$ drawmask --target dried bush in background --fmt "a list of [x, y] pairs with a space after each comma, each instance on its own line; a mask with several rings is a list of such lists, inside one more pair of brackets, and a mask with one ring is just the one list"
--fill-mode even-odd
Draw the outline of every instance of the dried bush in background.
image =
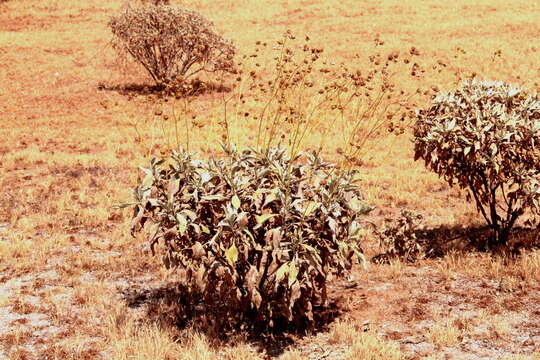
[[289, 326], [299, 329], [313, 326], [315, 309], [324, 309], [328, 304], [326, 283], [334, 276], [344, 275], [350, 269], [355, 258], [363, 261], [360, 245], [360, 217], [372, 209], [363, 203], [359, 187], [355, 183], [355, 171], [338, 171], [330, 164], [325, 162], [315, 153], [291, 158], [286, 150], [273, 148], [263, 152], [248, 150], [241, 152], [225, 148], [226, 156], [220, 160], [199, 161], [186, 152], [173, 152], [170, 158], [152, 161], [151, 169], [143, 169], [147, 175], [136, 189], [136, 203], [132, 231], [147, 229], [153, 252], [157, 243], [164, 244], [164, 262], [167, 267], [175, 268], [188, 295], [200, 301], [199, 307], [207, 330], [224, 331], [241, 327], [263, 330], [271, 328], [282, 330]]
[[109, 24], [113, 34], [112, 46], [121, 54], [128, 54], [136, 61], [143, 66], [158, 85], [167, 85], [177, 81], [181, 82], [186, 79], [200, 72], [232, 71], [234, 66], [233, 59], [235, 52], [235, 48], [230, 41], [225, 40], [212, 29], [213, 24], [197, 12], [183, 8], [149, 5], [149, 6], [133, 8], [128, 6], [124, 12], [111, 18]]
[[125, 5], [129, 6], [133, 3], [136, 5], [144, 5], [142, 6], [148, 5], [152, 5], [156, 6], [161, 5], [170, 5], [172, 1], [168, 0], [124, 0], [128, 3]]
[[492, 246], [506, 245], [511, 230], [517, 220], [528, 208], [533, 216], [540, 212], [540, 100], [537, 95], [530, 94], [516, 86], [494, 81], [478, 81], [474, 79], [465, 82], [462, 87], [450, 92], [438, 95], [428, 109], [419, 112], [414, 132], [415, 138], [415, 159], [423, 159], [427, 167], [434, 171], [451, 185], [456, 184], [462, 188], [469, 190], [468, 198], [474, 198], [477, 208], [493, 231]]
[[[448, 65], [440, 61], [424, 61], [419, 58], [419, 50], [414, 47], [401, 51], [390, 49], [385, 50], [379, 37], [375, 38], [373, 51], [355, 55], [355, 59], [347, 63], [336, 63], [315, 40], [307, 36], [297, 37], [288, 30], [278, 41], [256, 41], [254, 49], [238, 58], [234, 85], [229, 84], [232, 77], [222, 75], [216, 85], [207, 80], [193, 87], [194, 91], [184, 84], [187, 90], [175, 88], [175, 99], [158, 101], [159, 115], [166, 121], [157, 123], [156, 129], [163, 134], [165, 147], [169, 149], [202, 149], [206, 152], [220, 142], [264, 149], [277, 146], [286, 146], [292, 155], [301, 150], [323, 149], [327, 156], [338, 156], [338, 166], [350, 167], [360, 166], [372, 157], [374, 148], [386, 138], [386, 131], [396, 135], [403, 134], [415, 120], [414, 110], [435, 92], [435, 87], [420, 86], [426, 77], [432, 80], [432, 75], [443, 71]], [[197, 101], [187, 98], [205, 88], [212, 92], [218, 89], [219, 95], [204, 100], [213, 113], [203, 120], [198, 115], [201, 111], [196, 108]], [[220, 131], [203, 131], [205, 124], [218, 125]], [[147, 142], [144, 150], [145, 154], [151, 153], [155, 143]], [[367, 57], [369, 62], [367, 67], [361, 57]], [[179, 126], [185, 129], [181, 134], [178, 130]]]
[[170, 0], [148, 0], [147, 2], [153, 3], [152, 4], [157, 6], [158, 5], [170, 5]]

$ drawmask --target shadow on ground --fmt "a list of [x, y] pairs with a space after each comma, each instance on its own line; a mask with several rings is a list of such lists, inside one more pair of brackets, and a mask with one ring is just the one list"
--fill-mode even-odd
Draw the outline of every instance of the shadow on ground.
[[[512, 230], [507, 245], [496, 248], [490, 248], [489, 244], [492, 236], [491, 230], [486, 226], [472, 226], [468, 227], [443, 225], [438, 227], [415, 231], [416, 240], [406, 240], [409, 241], [416, 241], [422, 249], [420, 257], [433, 258], [442, 257], [451, 252], [488, 252], [497, 253], [507, 256], [518, 256], [523, 251], [540, 248], [540, 227], [534, 228], [527, 228], [519, 227]], [[374, 256], [371, 262], [378, 263], [387, 263], [391, 260], [392, 256], [384, 252]]]
[[477, 251], [481, 252], [490, 251], [496, 252], [501, 251], [514, 255], [518, 255], [524, 250], [530, 250], [540, 246], [539, 232], [540, 228], [516, 228], [512, 230], [508, 243], [504, 248], [490, 249], [488, 244], [492, 234], [490, 229], [486, 226], [473, 226], [469, 227], [451, 226], [440, 226], [440, 227], [419, 231], [417, 237], [426, 250], [426, 257], [440, 257], [451, 251]]
[[182, 98], [198, 96], [207, 94], [228, 92], [232, 91], [231, 87], [216, 82], [204, 81], [196, 79], [182, 84], [174, 84], [169, 86], [152, 84], [154, 85], [136, 83], [124, 84], [115, 84], [111, 85], [103, 83], [98, 84], [98, 90], [105, 91], [113, 91], [125, 96], [130, 96], [139, 95], [146, 96], [153, 95], [163, 97], [178, 97]]
[[[129, 308], [143, 310], [147, 320], [157, 323], [165, 327], [174, 327], [180, 330], [188, 328], [193, 328], [206, 334], [209, 339], [215, 339], [212, 345], [219, 348], [239, 337], [247, 341], [266, 353], [269, 358], [279, 356], [297, 339], [308, 335], [312, 335], [329, 330], [329, 325], [343, 312], [338, 303], [340, 299], [336, 297], [330, 300], [330, 306], [324, 309], [313, 308], [315, 320], [315, 327], [308, 331], [304, 329], [299, 331], [293, 326], [271, 330], [262, 331], [259, 329], [255, 330], [248, 324], [242, 325], [238, 328], [218, 333], [207, 328], [204, 324], [208, 324], [208, 319], [204, 316], [202, 303], [195, 297], [182, 290], [180, 284], [173, 284], [154, 288], [139, 289], [131, 287], [122, 291], [123, 299]], [[343, 289], [349, 289], [351, 285], [336, 283], [329, 289], [330, 297], [343, 292], [335, 287], [343, 287]]]

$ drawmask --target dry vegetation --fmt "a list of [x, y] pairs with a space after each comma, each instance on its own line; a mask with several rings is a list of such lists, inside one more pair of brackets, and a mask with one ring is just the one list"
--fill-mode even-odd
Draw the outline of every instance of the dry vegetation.
[[[193, 85], [196, 97], [164, 97], [155, 92], [150, 78], [134, 64], [115, 61], [108, 21], [122, 6], [122, 1], [13, 0], [0, 2], [0, 284], [0, 358], [17, 359], [357, 359], [481, 359], [540, 359], [540, 251], [533, 249], [539, 235], [520, 230], [511, 240], [526, 247], [518, 254], [471, 251], [462, 231], [478, 228], [482, 219], [461, 191], [453, 189], [413, 159], [412, 134], [406, 125], [415, 106], [425, 107], [433, 91], [454, 88], [460, 80], [473, 77], [496, 79], [539, 89], [540, 5], [533, 1], [341, 1], [191, 1], [188, 6], [212, 20], [218, 33], [235, 41], [243, 72], [239, 78], [201, 78], [209, 86]], [[290, 147], [322, 148], [324, 158], [359, 170], [367, 200], [376, 207], [370, 220], [380, 225], [406, 207], [422, 214], [427, 237], [438, 242], [436, 256], [411, 263], [396, 261], [355, 268], [350, 279], [334, 281], [327, 294], [340, 308], [340, 318], [317, 332], [260, 340], [241, 333], [220, 343], [193, 328], [178, 328], [174, 282], [159, 258], [152, 257], [145, 238], [129, 236], [130, 212], [112, 206], [132, 199], [131, 188], [138, 182], [137, 166], [146, 166], [151, 158], [180, 145], [208, 156], [221, 154], [219, 140], [240, 145], [267, 144], [289, 134], [296, 134]], [[287, 111], [292, 123], [274, 121], [283, 115], [282, 97], [265, 97], [264, 81], [278, 79], [272, 59], [284, 32], [289, 29], [302, 41], [308, 34], [310, 50], [307, 65], [301, 56], [286, 64], [305, 64], [300, 81], [284, 86], [282, 94], [292, 105]], [[369, 234], [362, 245], [368, 259], [379, 253], [378, 241]], [[360, 68], [362, 80], [372, 77], [373, 87], [347, 74], [334, 85], [327, 79], [337, 73], [353, 74]], [[333, 108], [332, 104], [348, 98], [344, 86], [361, 90], [362, 96]], [[337, 94], [327, 105], [317, 86]], [[332, 73], [309, 71], [310, 60]], [[381, 99], [379, 107], [366, 107], [368, 97]], [[293, 126], [300, 121], [307, 125], [305, 134]], [[354, 123], [355, 114], [364, 114], [365, 122]], [[394, 116], [382, 125], [379, 117], [390, 114]], [[270, 104], [262, 111], [260, 99]], [[255, 69], [260, 78], [249, 78]]]

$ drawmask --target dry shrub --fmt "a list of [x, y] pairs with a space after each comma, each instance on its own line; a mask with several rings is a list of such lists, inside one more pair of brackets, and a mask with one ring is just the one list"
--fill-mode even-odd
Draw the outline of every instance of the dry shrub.
[[132, 2], [133, 3], [137, 6], [139, 5], [144, 6], [152, 5], [156, 6], [165, 5], [170, 5], [172, 1], [168, 0], [127, 0], [127, 6], [131, 6]]
[[241, 152], [226, 148], [226, 157], [219, 160], [199, 161], [186, 152], [173, 152], [170, 158], [152, 161], [150, 169], [144, 169], [146, 176], [136, 190], [136, 203], [132, 231], [147, 230], [153, 252], [157, 242], [164, 245], [164, 264], [176, 270], [187, 296], [198, 300], [197, 307], [203, 316], [203, 325], [207, 330], [223, 332], [241, 327], [262, 331], [267, 329], [282, 330], [286, 328], [302, 329], [314, 326], [318, 309], [326, 309], [328, 305], [327, 282], [334, 276], [342, 276], [348, 272], [355, 258], [363, 261], [360, 245], [360, 217], [372, 209], [363, 203], [354, 171], [340, 171], [324, 161], [315, 153], [291, 158], [285, 150], [273, 148], [263, 152], [248, 150]]
[[384, 249], [384, 253], [374, 258], [374, 261], [379, 262], [389, 261], [392, 258], [399, 258], [408, 261], [415, 261], [423, 255], [423, 248], [419, 241], [420, 222], [423, 218], [420, 214], [416, 214], [408, 210], [402, 209], [399, 217], [392, 219], [386, 219], [384, 227], [375, 231], [375, 235], [378, 237], [380, 246]]
[[426, 166], [450, 183], [469, 190], [468, 199], [474, 198], [477, 208], [487, 222], [493, 233], [491, 244], [497, 246], [506, 244], [511, 230], [518, 218], [528, 210], [537, 215], [540, 210], [540, 101], [537, 95], [529, 94], [518, 87], [499, 82], [489, 81], [478, 81], [474, 79], [465, 82], [462, 87], [448, 93], [439, 94], [428, 109], [419, 112], [415, 128], [415, 159], [424, 159]]
[[170, 5], [170, 0], [147, 0], [147, 2], [152, 3], [152, 4], [157, 6], [158, 5]]
[[[254, 50], [244, 56], [238, 63], [239, 73], [236, 77], [237, 84], [223, 103], [226, 115], [221, 122], [224, 132], [222, 142], [240, 143], [243, 139], [235, 138], [235, 129], [239, 127], [244, 130], [246, 126], [257, 126], [257, 130], [252, 133], [253, 140], [249, 145], [266, 148], [273, 146], [285, 145], [294, 153], [295, 149], [325, 147], [325, 143], [338, 145], [336, 150], [341, 160], [339, 165], [354, 166], [361, 165], [364, 156], [369, 156], [373, 144], [387, 130], [395, 134], [402, 134], [414, 116], [413, 109], [417, 107], [417, 102], [429, 94], [418, 87], [406, 89], [399, 85], [404, 77], [418, 85], [420, 72], [428, 65], [420, 66], [417, 49], [412, 48], [410, 52], [383, 51], [380, 39], [376, 39], [373, 52], [369, 52], [369, 66], [360, 59], [365, 55], [357, 55], [349, 62], [336, 63], [332, 52], [326, 54], [322, 41], [305, 36], [300, 37], [287, 30], [282, 38], [274, 42], [256, 41]], [[321, 140], [317, 145], [317, 135]]]
[[232, 43], [214, 32], [212, 23], [197, 12], [183, 8], [150, 5], [143, 7], [133, 8], [128, 6], [124, 12], [112, 18], [109, 23], [113, 35], [112, 46], [122, 55], [129, 54], [132, 58], [143, 66], [158, 85], [166, 85], [178, 81], [182, 81], [200, 72], [232, 71], [234, 66], [233, 59], [236, 50]]

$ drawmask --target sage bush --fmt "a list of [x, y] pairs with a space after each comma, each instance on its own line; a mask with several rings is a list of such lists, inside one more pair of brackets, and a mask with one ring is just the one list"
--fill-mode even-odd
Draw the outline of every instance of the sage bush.
[[424, 159], [425, 165], [451, 184], [468, 190], [468, 200], [473, 199], [478, 210], [485, 219], [493, 234], [490, 245], [495, 246], [506, 245], [511, 230], [520, 216], [529, 211], [529, 223], [535, 223], [540, 209], [540, 99], [536, 94], [530, 93], [517, 86], [497, 81], [481, 81], [474, 79], [464, 82], [462, 87], [446, 93], [439, 94], [428, 108], [419, 112], [414, 131], [415, 159]]
[[152, 160], [150, 168], [144, 169], [145, 177], [135, 191], [135, 207], [132, 230], [136, 232], [146, 229], [153, 253], [159, 248], [165, 265], [174, 271], [185, 290], [199, 301], [205, 327], [221, 333], [240, 327], [262, 330], [287, 328], [304, 329], [313, 326], [317, 310], [325, 309], [329, 304], [327, 286], [332, 277], [346, 275], [355, 260], [364, 261], [360, 246], [362, 217], [372, 209], [363, 202], [354, 171], [341, 171], [321, 159], [318, 153], [307, 153], [291, 157], [286, 149], [272, 148], [265, 151], [247, 150], [241, 152], [228, 147], [223, 158], [204, 161], [185, 151], [173, 151], [169, 158]]

